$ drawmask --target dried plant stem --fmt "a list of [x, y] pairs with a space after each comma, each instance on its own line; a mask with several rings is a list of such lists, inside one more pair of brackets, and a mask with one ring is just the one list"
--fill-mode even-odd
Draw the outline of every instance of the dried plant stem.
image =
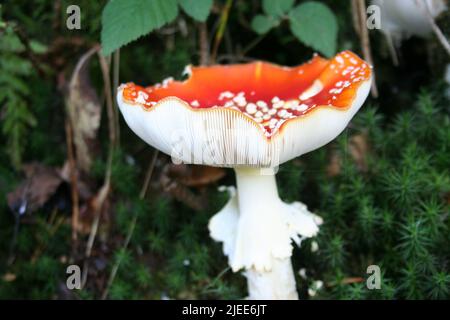
[[[450, 43], [441, 30], [435, 22], [433, 17], [430, 11], [430, 9], [427, 2], [425, 2], [425, 14], [428, 21], [439, 42], [440, 42], [444, 49], [450, 57]], [[418, 0], [416, 0], [417, 5], [420, 6], [420, 4]]]
[[198, 26], [199, 32], [199, 39], [200, 61], [200, 65], [208, 65], [209, 63], [209, 52], [208, 33], [207, 26], [205, 22], [201, 22], [203, 23], [199, 23], [199, 28]]
[[359, 38], [361, 33], [360, 30], [360, 24], [358, 0], [351, 0], [351, 4], [352, 20], [353, 26], [358, 36]]
[[[118, 49], [114, 52], [113, 57], [113, 87], [114, 97], [118, 96], [117, 95], [117, 89], [119, 85], [120, 71], [120, 49]], [[120, 143], [120, 131], [119, 118], [118, 107], [116, 99], [114, 99], [114, 107], [113, 112], [114, 110], [115, 124], [117, 142], [118, 146]]]
[[[366, 7], [365, 0], [352, 0], [352, 4], [353, 16], [354, 24], [358, 26], [356, 31], [360, 38], [361, 45], [363, 53], [364, 59], [372, 66], [374, 65], [372, 56], [369, 36], [368, 29], [366, 25]], [[373, 72], [373, 78], [371, 90], [372, 96], [376, 98], [378, 97], [378, 90], [376, 84], [375, 74]]]
[[109, 70], [110, 72], [110, 66], [105, 58], [101, 54], [98, 47], [97, 53], [99, 58], [104, 84], [108, 122], [109, 138], [110, 142], [109, 146], [106, 171], [103, 185], [100, 189], [95, 198], [94, 209], [94, 217], [85, 251], [85, 258], [83, 270], [82, 287], [86, 284], [89, 267], [88, 259], [91, 255], [93, 246], [97, 233], [103, 205], [108, 196], [110, 189], [112, 166], [113, 159], [117, 141], [116, 131], [116, 124], [114, 114], [113, 102], [110, 77]]
[[[144, 199], [151, 179], [159, 152], [156, 148], [153, 153], [152, 159], [147, 170], [143, 185], [139, 197], [140, 199]], [[110, 289], [119, 269], [122, 260], [118, 259], [112, 269], [105, 289], [102, 294], [101, 299], [103, 300], [107, 298]], [[128, 230], [126, 238], [122, 246], [122, 251], [127, 249], [135, 229], [137, 221], [137, 215], [135, 212], [134, 214]]]
[[394, 66], [399, 66], [399, 60], [398, 56], [394, 42], [394, 40], [391, 33], [386, 33], [385, 35], [387, 42], [389, 52], [391, 56], [392, 60]]
[[100, 190], [96, 198], [97, 200], [95, 204], [95, 216], [88, 242], [86, 253], [86, 257], [90, 256], [93, 244], [96, 234], [103, 204], [107, 197], [109, 192], [113, 157], [117, 141], [115, 125], [116, 124], [114, 116], [114, 112], [110, 79], [109, 74], [109, 65], [104, 57], [98, 52], [99, 59], [103, 77], [105, 92], [107, 114], [108, 120], [109, 138], [110, 142], [108, 154], [106, 171], [103, 185]]
[[67, 155], [69, 164], [70, 178], [71, 191], [72, 211], [71, 224], [72, 232], [71, 236], [72, 242], [72, 258], [76, 254], [78, 243], [78, 231], [79, 209], [78, 179], [77, 174], [77, 170], [76, 161], [73, 148], [73, 140], [72, 127], [68, 118], [65, 122], [66, 139], [67, 151]]
[[240, 55], [243, 56], [244, 56], [257, 45], [266, 37], [267, 33], [264, 34], [259, 36], [252, 41], [241, 51]]
[[350, 278], [345, 278], [340, 281], [334, 281], [329, 283], [328, 282], [326, 286], [328, 287], [332, 287], [338, 285], [347, 284], [360, 283], [364, 281], [364, 278], [360, 277], [348, 277]]
[[146, 174], [142, 188], [140, 192], [140, 199], [144, 199], [146, 195], [146, 193], [148, 189], [149, 183], [151, 179], [156, 162], [159, 152], [159, 150], [155, 149], [154, 150], [152, 158], [152, 159], [148, 168]]

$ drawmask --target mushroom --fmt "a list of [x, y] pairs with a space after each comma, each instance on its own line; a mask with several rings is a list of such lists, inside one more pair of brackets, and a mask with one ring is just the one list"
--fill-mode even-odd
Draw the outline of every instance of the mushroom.
[[229, 187], [230, 199], [223, 209], [211, 218], [208, 226], [212, 239], [223, 242], [223, 250], [233, 271], [245, 270], [244, 274], [248, 279], [249, 299], [298, 299], [290, 257], [293, 249], [292, 240], [299, 245], [303, 238], [316, 236], [322, 219], [308, 211], [305, 205], [299, 202], [285, 203], [279, 198], [275, 177], [278, 165], [325, 145], [341, 133], [367, 97], [371, 81], [371, 67], [352, 52], [343, 51], [330, 60], [316, 56], [305, 64], [290, 68], [259, 61], [245, 64], [211, 66], [207, 67], [187, 67], [188, 79], [180, 82], [168, 79], [159, 84], [146, 88], [130, 83], [120, 86], [118, 90], [118, 104], [127, 124], [144, 141], [172, 157], [173, 162], [235, 168], [237, 188]]
[[401, 41], [402, 38], [407, 38], [411, 36], [428, 37], [432, 32], [432, 27], [427, 19], [427, 11], [434, 18], [446, 10], [446, 5], [445, 0], [392, 0], [388, 1], [382, 0], [372, 0], [371, 4], [379, 7], [381, 11], [380, 12], [381, 23], [380, 24], [382, 31], [391, 35], [397, 41]]
[[371, 3], [379, 8], [380, 26], [382, 32], [385, 36], [392, 56], [395, 64], [397, 65], [398, 61], [396, 49], [400, 47], [402, 40], [415, 36], [426, 38], [432, 34], [433, 28], [429, 20], [428, 15], [433, 19], [437, 17], [447, 9], [446, 0], [440, 0], [372, 0]]

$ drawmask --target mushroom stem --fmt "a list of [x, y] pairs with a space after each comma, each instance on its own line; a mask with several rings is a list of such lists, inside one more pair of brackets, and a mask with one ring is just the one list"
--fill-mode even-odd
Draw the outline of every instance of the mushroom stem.
[[300, 203], [286, 204], [280, 200], [273, 170], [249, 168], [236, 168], [237, 193], [234, 188], [230, 188], [231, 199], [224, 208], [211, 219], [209, 226], [211, 237], [217, 241], [223, 242], [223, 250], [228, 257], [230, 266], [235, 273], [245, 267], [244, 274], [248, 279], [249, 299], [298, 299], [295, 282], [294, 274], [290, 260], [292, 253], [292, 239], [299, 245], [302, 237], [311, 237], [317, 233], [320, 222], [320, 218], [309, 212], [304, 205]]
[[259, 271], [254, 268], [246, 269], [245, 274], [247, 281], [249, 294], [247, 299], [254, 300], [298, 300], [298, 296], [294, 274], [290, 258], [281, 259], [273, 258], [272, 270], [268, 271]]
[[[269, 170], [246, 168], [235, 168], [236, 175], [240, 221], [242, 233], [238, 233], [238, 244], [241, 236], [245, 245], [239, 246], [241, 250], [235, 253], [244, 259], [248, 251], [257, 252], [271, 249], [271, 243], [264, 244], [265, 241], [288, 241], [284, 246], [286, 252], [282, 254], [288, 258], [277, 258], [268, 252], [260, 254], [260, 261], [247, 262], [245, 275], [248, 283], [249, 299], [298, 299], [292, 266], [290, 261], [291, 251], [290, 239], [279, 235], [288, 234], [282, 231], [286, 228], [282, 216], [280, 202], [274, 173]], [[249, 233], [253, 236], [248, 237]]]

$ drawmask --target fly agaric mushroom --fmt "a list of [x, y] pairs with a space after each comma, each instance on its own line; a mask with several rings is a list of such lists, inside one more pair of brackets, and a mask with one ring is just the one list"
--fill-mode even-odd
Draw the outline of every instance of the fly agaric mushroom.
[[383, 34], [385, 35], [389, 49], [395, 65], [398, 65], [398, 59], [396, 50], [400, 47], [402, 40], [407, 39], [412, 36], [416, 36], [426, 38], [432, 34], [433, 30], [432, 24], [429, 19], [434, 19], [447, 9], [446, 0], [391, 0], [387, 1], [383, 0], [372, 0], [371, 4], [379, 9], [379, 25]]
[[345, 51], [328, 60], [316, 56], [310, 61], [297, 67], [290, 68], [259, 61], [247, 64], [186, 68], [190, 78], [181, 82], [168, 79], [157, 85], [146, 88], [130, 83], [121, 86], [118, 91], [118, 104], [126, 122], [135, 133], [147, 143], [171, 156], [176, 161], [213, 166], [235, 168], [238, 189], [230, 188], [231, 198], [224, 208], [210, 220], [209, 228], [212, 238], [223, 243], [223, 249], [234, 272], [245, 269], [251, 299], [298, 299], [290, 257], [292, 253], [292, 239], [299, 245], [302, 238], [316, 236], [321, 219], [309, 212], [304, 204], [297, 202], [288, 204], [281, 201], [278, 195], [275, 177], [275, 169], [280, 164], [325, 145], [341, 133], [367, 97], [371, 81], [371, 67], [352, 52]]

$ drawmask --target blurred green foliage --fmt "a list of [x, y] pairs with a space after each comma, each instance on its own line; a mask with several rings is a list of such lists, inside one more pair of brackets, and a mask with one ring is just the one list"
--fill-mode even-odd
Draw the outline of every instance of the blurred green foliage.
[[[0, 39], [0, 66], [1, 70], [0, 77], [0, 103], [4, 109], [4, 121], [2, 127], [2, 132], [7, 139], [6, 148], [14, 167], [18, 168], [22, 161], [22, 157], [27, 145], [30, 128], [36, 126], [36, 120], [28, 106], [27, 100], [33, 99], [27, 82], [24, 78], [32, 76], [34, 71], [30, 62], [19, 55], [25, 51], [25, 49], [14, 29], [14, 24], [5, 24]], [[2, 21], [0, 15], [0, 23], [6, 23]]]

